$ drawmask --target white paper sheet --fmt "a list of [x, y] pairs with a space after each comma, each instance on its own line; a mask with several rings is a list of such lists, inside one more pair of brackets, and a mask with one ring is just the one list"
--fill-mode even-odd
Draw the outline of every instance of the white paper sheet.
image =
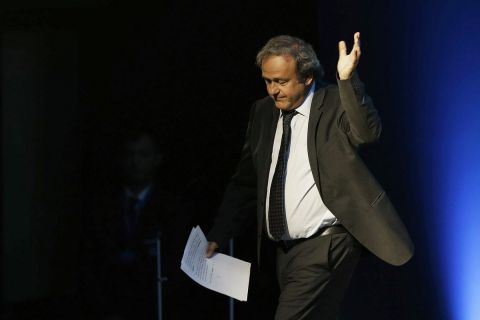
[[210, 259], [205, 257], [208, 243], [206, 238], [199, 226], [191, 229], [192, 230], [186, 245], [181, 263], [181, 268], [188, 276], [201, 285], [207, 288], [234, 298], [241, 301], [247, 301], [250, 272], [251, 264], [224, 254], [216, 253]]

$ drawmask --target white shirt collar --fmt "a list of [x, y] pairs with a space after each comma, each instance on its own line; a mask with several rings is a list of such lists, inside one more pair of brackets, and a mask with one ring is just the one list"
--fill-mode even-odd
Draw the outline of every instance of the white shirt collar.
[[125, 190], [127, 197], [137, 198], [141, 203], [143, 203], [148, 195], [152, 187], [152, 185], [149, 185], [143, 189], [140, 193], [136, 194], [135, 194], [127, 187], [126, 186]]
[[298, 113], [306, 117], [309, 117], [310, 111], [311, 106], [315, 89], [315, 83], [314, 81], [304, 101], [296, 110]]

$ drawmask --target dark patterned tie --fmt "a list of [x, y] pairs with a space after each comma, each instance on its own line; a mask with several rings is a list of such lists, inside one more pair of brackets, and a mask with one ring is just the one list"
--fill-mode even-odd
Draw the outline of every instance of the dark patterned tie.
[[140, 201], [137, 197], [129, 196], [128, 195], [127, 202], [126, 223], [127, 237], [128, 241], [131, 241], [134, 237], [137, 225], [138, 219], [138, 206]]
[[281, 144], [278, 156], [278, 158], [270, 189], [269, 208], [269, 229], [270, 233], [275, 240], [280, 240], [287, 230], [286, 226], [285, 205], [285, 177], [289, 153], [291, 136], [291, 129], [290, 124], [292, 119], [298, 112], [294, 110], [286, 111], [282, 110], [283, 118], [283, 130]]

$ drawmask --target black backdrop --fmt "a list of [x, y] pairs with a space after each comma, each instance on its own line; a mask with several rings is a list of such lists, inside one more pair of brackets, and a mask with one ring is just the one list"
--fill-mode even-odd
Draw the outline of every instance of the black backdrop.
[[[354, 31], [362, 31], [362, 55], [359, 72], [383, 119], [384, 133], [380, 143], [362, 151], [364, 157], [393, 200], [411, 232], [417, 247], [417, 254], [408, 265], [393, 269], [366, 253], [346, 299], [342, 317], [349, 319], [440, 319], [444, 314], [440, 297], [436, 295], [436, 286], [429, 277], [428, 271], [431, 267], [425, 253], [423, 219], [419, 219], [419, 200], [414, 196], [418, 178], [412, 168], [415, 158], [408, 143], [410, 110], [406, 104], [412, 59], [408, 39], [415, 36], [415, 18], [414, 3], [339, 0], [335, 1], [160, 1], [153, 6], [130, 1], [74, 1], [70, 6], [56, 1], [7, 3], [2, 6], [2, 25], [4, 32], [21, 31], [39, 31], [45, 33], [66, 29], [77, 43], [75, 54], [78, 62], [78, 119], [80, 126], [77, 135], [81, 152], [81, 189], [85, 198], [102, 185], [99, 181], [110, 181], [114, 171], [113, 147], [117, 136], [125, 127], [136, 122], [145, 122], [161, 136], [168, 150], [164, 179], [178, 192], [200, 197], [206, 204], [197, 221], [207, 230], [228, 178], [234, 169], [242, 143], [249, 109], [252, 102], [266, 93], [254, 62], [256, 51], [271, 36], [284, 33], [302, 37], [314, 46], [325, 69], [327, 80], [334, 81], [338, 40], [344, 39], [351, 46]], [[239, 254], [252, 258], [253, 248], [247, 233]], [[48, 115], [56, 121], [62, 121], [61, 115]]]

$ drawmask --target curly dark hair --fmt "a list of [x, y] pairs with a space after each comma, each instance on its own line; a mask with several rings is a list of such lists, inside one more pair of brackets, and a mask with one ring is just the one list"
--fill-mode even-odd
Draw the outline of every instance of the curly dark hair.
[[257, 66], [261, 68], [264, 59], [270, 56], [291, 56], [296, 62], [297, 77], [303, 81], [308, 77], [312, 76], [316, 79], [320, 79], [323, 78], [324, 72], [323, 68], [318, 59], [315, 52], [310, 44], [299, 38], [287, 35], [281, 35], [273, 37], [269, 40], [257, 54], [256, 61]]

